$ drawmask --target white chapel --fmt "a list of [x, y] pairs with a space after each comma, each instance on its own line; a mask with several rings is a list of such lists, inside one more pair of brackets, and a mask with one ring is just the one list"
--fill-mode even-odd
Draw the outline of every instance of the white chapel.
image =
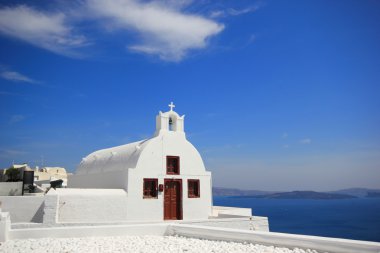
[[181, 116], [172, 109], [176, 106], [172, 102], [168, 112], [160, 112], [156, 117], [156, 130], [152, 138], [111, 148], [96, 151], [83, 158], [74, 175], [68, 179], [68, 188], [107, 189], [123, 189], [126, 193], [126, 214], [129, 220], [187, 220], [206, 219], [212, 215], [212, 195], [211, 172], [207, 171], [200, 155], [196, 148], [187, 140], [184, 130], [184, 121], [185, 115]]

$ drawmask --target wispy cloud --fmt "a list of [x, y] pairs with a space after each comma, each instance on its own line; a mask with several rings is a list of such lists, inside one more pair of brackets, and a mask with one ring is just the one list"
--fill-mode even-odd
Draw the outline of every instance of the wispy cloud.
[[257, 36], [255, 34], [251, 34], [248, 39], [248, 44], [255, 42], [257, 40]]
[[299, 141], [301, 144], [311, 144], [312, 140], [310, 138], [306, 138]]
[[81, 35], [76, 35], [73, 33], [73, 29], [67, 22], [65, 14], [60, 12], [56, 13], [41, 12], [25, 5], [21, 5], [13, 7], [5, 7], [0, 10], [0, 33], [29, 43], [35, 46], [60, 54], [68, 56], [80, 56], [73, 49], [87, 44], [86, 38]]
[[285, 131], [282, 135], [282, 138], [285, 139], [288, 137], [288, 133], [286, 132]]
[[1, 71], [0, 69], [0, 77], [7, 80], [15, 82], [22, 82], [33, 83], [35, 84], [40, 83], [40, 82], [20, 73], [19, 72], [2, 69]]
[[216, 10], [211, 12], [210, 15], [211, 18], [219, 18], [231, 16], [237, 16], [253, 12], [257, 10], [258, 8], [258, 6], [251, 6], [246, 8], [240, 9], [229, 8], [224, 10]]
[[23, 115], [12, 115], [9, 121], [9, 123], [13, 124], [23, 121], [26, 117]]
[[0, 149], [0, 157], [4, 159], [11, 159], [22, 156], [27, 154], [29, 153], [21, 150], [7, 149]]
[[18, 96], [22, 94], [10, 92], [4, 91], [0, 91], [0, 95], [7, 96]]
[[158, 55], [162, 60], [171, 61], [179, 61], [183, 59], [190, 50], [206, 48], [209, 38], [219, 33], [224, 29], [224, 25], [218, 23], [214, 21], [201, 16], [184, 13], [178, 6], [173, 6], [164, 1], [148, 2], [133, 0], [114, 0], [110, 1], [94, 0], [87, 0], [86, 3], [90, 14], [98, 18], [103, 18], [107, 20], [107, 24], [112, 24], [115, 30], [124, 31], [131, 31], [137, 33], [137, 42], [126, 45], [129, 50], [150, 55]]
[[[224, 24], [214, 20], [214, 18], [230, 16], [237, 16], [252, 12], [258, 9], [257, 5], [240, 9], [228, 8], [211, 12], [211, 14], [191, 13], [188, 7], [192, 4], [192, 0], [182, 0], [178, 1], [172, 0], [147, 1], [143, 0], [80, 0], [67, 4], [62, 4], [60, 11], [42, 10], [25, 5], [17, 5], [0, 8], [0, 34], [21, 40], [38, 47], [63, 55], [73, 57], [83, 57], [83, 47], [95, 44], [88, 39], [93, 36], [104, 36], [104, 31], [118, 33], [125, 37], [125, 46], [128, 51], [149, 55], [158, 56], [161, 60], [178, 62], [184, 59], [191, 51], [204, 49], [208, 47], [210, 39], [224, 30]], [[83, 26], [91, 29], [100, 33], [90, 33]], [[91, 41], [103, 41], [108, 39], [104, 37], [100, 40], [92, 39]], [[249, 42], [253, 41], [255, 37], [251, 35]], [[11, 74], [15, 77], [15, 73], [7, 73]]]

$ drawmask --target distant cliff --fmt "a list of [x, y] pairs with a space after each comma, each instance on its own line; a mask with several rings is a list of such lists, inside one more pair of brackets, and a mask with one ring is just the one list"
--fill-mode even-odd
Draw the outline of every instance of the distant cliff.
[[338, 194], [321, 192], [309, 191], [293, 191], [291, 192], [286, 192], [270, 194], [258, 196], [255, 197], [259, 198], [278, 199], [347, 199], [356, 198], [355, 196], [344, 194]]
[[250, 197], [259, 198], [284, 199], [344, 199], [368, 197], [373, 198], [380, 197], [380, 189], [353, 188], [345, 189], [334, 191], [326, 192], [304, 191], [278, 192], [272, 191], [248, 190], [244, 190], [233, 188], [213, 187], [213, 196], [229, 196], [246, 198]]
[[349, 189], [344, 189], [335, 191], [331, 191], [328, 193], [346, 194], [358, 197], [370, 197], [379, 193], [380, 195], [380, 190], [378, 189], [357, 188], [347, 188]]
[[233, 188], [214, 187], [213, 188], [213, 196], [256, 196], [269, 194], [273, 193], [277, 193], [275, 192], [255, 190], [244, 190]]
[[380, 192], [368, 192], [366, 197], [373, 198], [380, 198]]

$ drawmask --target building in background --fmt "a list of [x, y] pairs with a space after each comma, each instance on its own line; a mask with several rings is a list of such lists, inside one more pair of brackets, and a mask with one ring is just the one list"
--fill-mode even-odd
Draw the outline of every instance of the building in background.
[[60, 167], [41, 167], [43, 168], [36, 167], [34, 170], [34, 183], [40, 186], [50, 186], [50, 182], [53, 181], [59, 180], [63, 180], [62, 186], [65, 187], [67, 186], [67, 180], [68, 174], [65, 169], [66, 168]]
[[[0, 170], [0, 196], [14, 196], [28, 194], [26, 195], [44, 194], [51, 186], [53, 182], [54, 189], [58, 184], [58, 187], [67, 187], [67, 178], [68, 174], [64, 168], [60, 167], [44, 167], [40, 168], [37, 166], [33, 169], [26, 163], [22, 164], [13, 164], [8, 168]], [[25, 183], [24, 176], [26, 172], [30, 176], [29, 183]], [[23, 190], [24, 183], [27, 191]]]
[[24, 171], [33, 171], [27, 163], [22, 163], [24, 164], [12, 164], [9, 168], [3, 169], [0, 170], [0, 180], [1, 182], [14, 181], [22, 181], [23, 177]]

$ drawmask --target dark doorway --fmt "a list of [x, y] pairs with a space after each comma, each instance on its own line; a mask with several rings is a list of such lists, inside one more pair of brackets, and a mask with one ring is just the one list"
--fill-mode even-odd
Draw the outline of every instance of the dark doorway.
[[164, 193], [164, 219], [167, 220], [181, 220], [182, 218], [182, 180], [180, 179], [165, 179], [164, 182], [165, 186]]

